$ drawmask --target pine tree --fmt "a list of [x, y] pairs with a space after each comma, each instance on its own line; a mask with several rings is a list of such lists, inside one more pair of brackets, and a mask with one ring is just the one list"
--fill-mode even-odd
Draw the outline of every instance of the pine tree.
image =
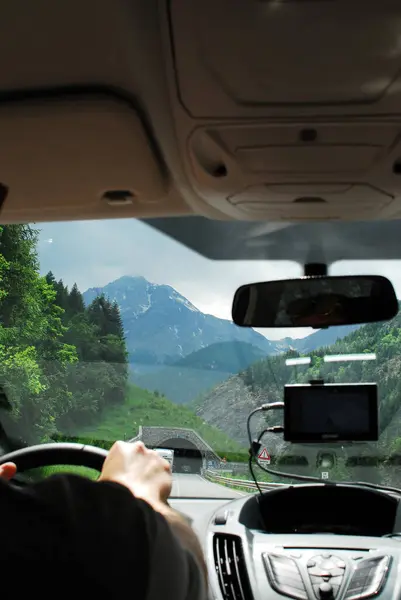
[[74, 283], [68, 298], [68, 315], [71, 317], [77, 314], [81, 314], [85, 312], [85, 307], [82, 294], [78, 289], [77, 283]]
[[111, 313], [112, 333], [117, 336], [122, 340], [126, 339], [125, 338], [123, 323], [118, 302], [114, 301], [111, 307]]
[[[68, 287], [64, 285], [63, 281], [61, 279], [55, 284], [56, 296], [56, 304], [63, 309], [66, 314], [68, 310], [69, 293]], [[64, 318], [67, 319], [67, 314]]]
[[55, 290], [57, 282], [52, 271], [49, 271], [45, 277], [47, 283], [53, 287]]
[[104, 295], [102, 295], [95, 298], [90, 305], [88, 309], [88, 314], [90, 322], [94, 324], [98, 328], [99, 336], [101, 337], [110, 333], [110, 323], [111, 307], [110, 302], [106, 299]]

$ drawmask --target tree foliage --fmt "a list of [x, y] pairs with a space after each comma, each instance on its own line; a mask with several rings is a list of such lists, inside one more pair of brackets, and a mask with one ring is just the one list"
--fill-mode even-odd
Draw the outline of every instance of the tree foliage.
[[[118, 305], [102, 297], [95, 299], [89, 307], [85, 307], [82, 295], [75, 283], [70, 290], [50, 272], [44, 277], [40, 276], [37, 249], [38, 232], [27, 225], [9, 225], [0, 227], [0, 383], [8, 400], [9, 410], [0, 409], [3, 428], [9, 437], [25, 443], [48, 439], [58, 433], [67, 433], [100, 417], [105, 406], [124, 400], [127, 378], [127, 355], [121, 318]], [[7, 440], [0, 440], [0, 445], [7, 445]]]

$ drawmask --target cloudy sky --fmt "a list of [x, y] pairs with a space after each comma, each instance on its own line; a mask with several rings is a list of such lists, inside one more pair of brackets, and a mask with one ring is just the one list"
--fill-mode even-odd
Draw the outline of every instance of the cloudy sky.
[[[100, 287], [124, 275], [141, 275], [154, 283], [169, 284], [189, 300], [202, 311], [227, 319], [231, 319], [231, 304], [234, 293], [238, 286], [248, 282], [279, 279], [302, 276], [302, 270], [299, 264], [286, 262], [242, 262], [212, 261], [202, 257], [145, 224], [134, 220], [110, 220], [44, 224], [40, 225], [39, 256], [43, 275], [51, 269], [57, 279], [61, 278], [70, 287], [75, 281], [83, 292], [90, 287]], [[381, 274], [387, 276], [396, 288], [397, 296], [401, 298], [401, 261], [353, 262], [335, 264], [331, 269], [330, 274]], [[259, 330], [270, 339], [279, 339], [285, 336], [302, 337], [312, 331], [307, 329], [268, 330]]]

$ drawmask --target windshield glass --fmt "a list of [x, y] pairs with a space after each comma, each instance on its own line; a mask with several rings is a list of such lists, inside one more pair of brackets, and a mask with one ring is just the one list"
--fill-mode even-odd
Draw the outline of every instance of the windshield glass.
[[[0, 232], [0, 386], [0, 449], [3, 454], [19, 447], [46, 442], [83, 442], [108, 449], [115, 440], [143, 440], [145, 444], [168, 454], [174, 475], [173, 496], [234, 497], [254, 490], [249, 472], [246, 421], [249, 412], [263, 403], [283, 400], [283, 385], [323, 378], [328, 382], [378, 382], [380, 405], [380, 440], [376, 443], [301, 445], [284, 443], [282, 434], [265, 434], [260, 452], [261, 465], [285, 472], [339, 481], [363, 481], [385, 485], [401, 486], [401, 422], [399, 416], [401, 388], [401, 317], [385, 323], [330, 328], [326, 330], [293, 329], [255, 330], [237, 327], [231, 321], [231, 303], [237, 287], [249, 282], [302, 276], [301, 265], [287, 262], [247, 262], [211, 261], [195, 253], [143, 223], [129, 220], [2, 226]], [[343, 262], [331, 265], [330, 274], [378, 274], [387, 276], [401, 296], [401, 261]], [[255, 416], [251, 424], [254, 438], [267, 426], [282, 424], [282, 413]], [[289, 480], [254, 469], [260, 482], [283, 483]], [[51, 474], [62, 467], [46, 467], [39, 475]], [[87, 469], [62, 468], [94, 476]]]

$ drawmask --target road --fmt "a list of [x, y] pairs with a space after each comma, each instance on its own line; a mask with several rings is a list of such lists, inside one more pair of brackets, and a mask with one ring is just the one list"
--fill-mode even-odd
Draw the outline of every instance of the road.
[[185, 498], [193, 497], [204, 498], [212, 498], [231, 499], [238, 498], [245, 495], [245, 493], [230, 489], [231, 488], [214, 483], [208, 481], [199, 475], [191, 474], [183, 474], [173, 473], [173, 480], [172, 497]]

